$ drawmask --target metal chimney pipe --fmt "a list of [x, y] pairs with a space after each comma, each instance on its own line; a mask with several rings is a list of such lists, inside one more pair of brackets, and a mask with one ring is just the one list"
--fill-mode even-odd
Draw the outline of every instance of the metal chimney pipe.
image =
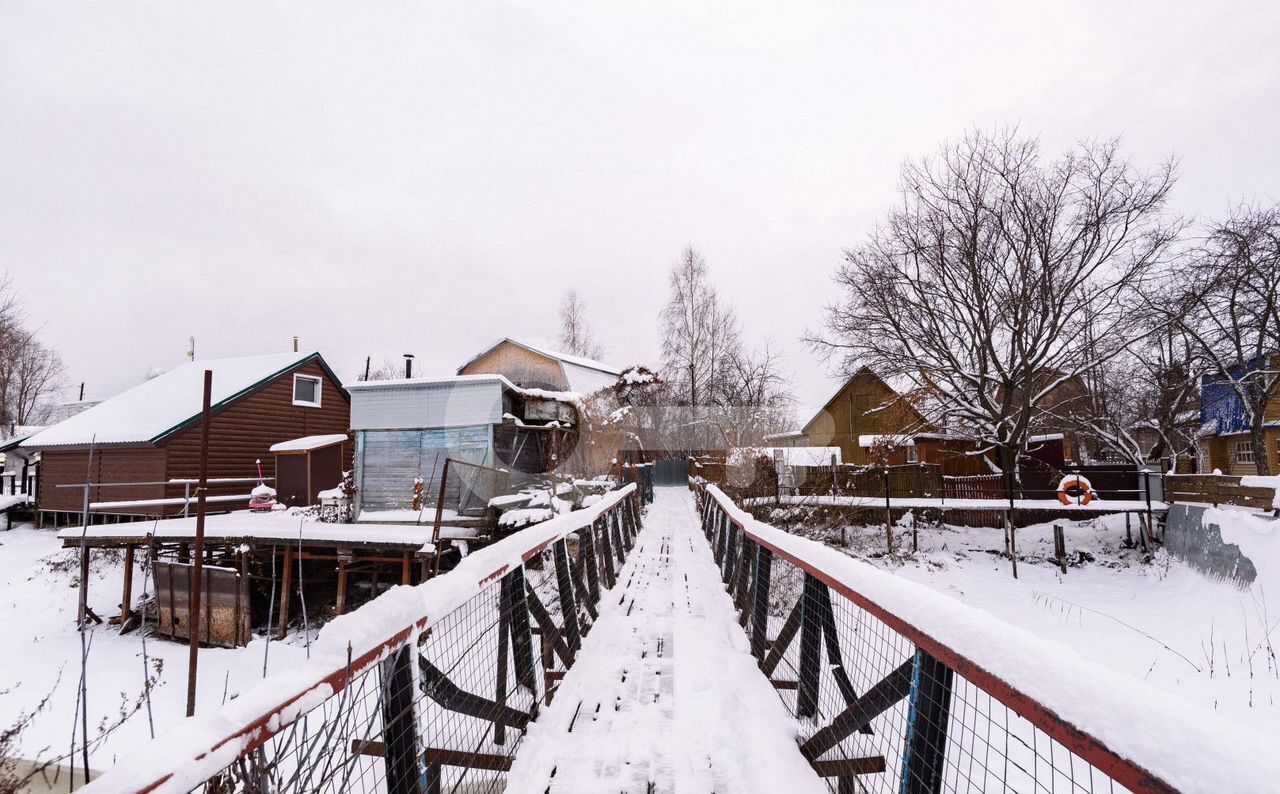
[[299, 336], [292, 336], [293, 346], [293, 352], [299, 352]]
[[404, 354], [405, 362], [405, 379], [412, 378], [412, 368], [414, 356], [413, 354]]

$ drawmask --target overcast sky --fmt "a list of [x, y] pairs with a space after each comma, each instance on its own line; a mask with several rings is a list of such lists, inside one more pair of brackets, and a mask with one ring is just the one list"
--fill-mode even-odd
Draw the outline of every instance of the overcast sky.
[[553, 338], [557, 304], [570, 285], [578, 290], [611, 363], [655, 362], [668, 269], [688, 242], [703, 252], [718, 287], [744, 319], [748, 340], [782, 349], [802, 403], [819, 403], [831, 388], [827, 367], [797, 342], [834, 296], [830, 278], [841, 257], [896, 200], [898, 165], [975, 126], [1015, 124], [1056, 153], [1076, 139], [1122, 134], [1134, 162], [1147, 167], [1173, 154], [1182, 162], [1173, 206], [1191, 216], [1219, 215], [1233, 200], [1280, 201], [1280, 4], [1273, 2], [1030, 3], [776, 2], [751, 11], [743, 2], [451, 3], [22, 3], [0, 0], [0, 268], [11, 275], [31, 316], [91, 398], [105, 398], [138, 382], [150, 368], [181, 364], [189, 336], [196, 336], [198, 358], [282, 351], [295, 334], [352, 378], [366, 357], [417, 353], [419, 371], [448, 374], [487, 342], [503, 335]]

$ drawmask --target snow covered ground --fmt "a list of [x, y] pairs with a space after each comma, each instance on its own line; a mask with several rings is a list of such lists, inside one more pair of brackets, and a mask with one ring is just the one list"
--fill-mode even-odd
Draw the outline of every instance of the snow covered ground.
[[[23, 757], [44, 759], [65, 754], [70, 748], [80, 671], [81, 641], [76, 625], [79, 579], [77, 551], [63, 548], [53, 530], [37, 530], [24, 524], [0, 535], [0, 668], [6, 675], [0, 690], [0, 726], [8, 727], [49, 698], [20, 738], [19, 751]], [[121, 636], [117, 627], [105, 624], [90, 628], [88, 713], [91, 739], [104, 721], [109, 724], [130, 713], [119, 729], [90, 751], [90, 767], [96, 771], [109, 767], [116, 757], [144, 743], [172, 727], [185, 716], [187, 646], [154, 638], [146, 640], [147, 665], [143, 659], [143, 641], [137, 632]], [[234, 680], [252, 683], [262, 677], [265, 640], [258, 639], [244, 649], [206, 649], [201, 651], [197, 708], [210, 709], [237, 694]], [[118, 614], [123, 574], [122, 556], [117, 552], [94, 553], [89, 586], [89, 606], [104, 619]], [[274, 673], [301, 663], [306, 654], [301, 635], [270, 643], [269, 668]], [[151, 694], [151, 716], [140, 699], [148, 676], [157, 679]], [[144, 576], [140, 566], [134, 576], [135, 595], [140, 598]]]
[[[1211, 579], [1161, 551], [1149, 557], [1139, 548], [1127, 548], [1124, 516], [1114, 515], [1087, 521], [1063, 522], [1070, 562], [1065, 576], [1053, 560], [1052, 523], [1017, 530], [1018, 578], [1014, 580], [1001, 529], [947, 527], [919, 529], [919, 552], [912, 554], [909, 529], [896, 527], [899, 554], [885, 555], [884, 526], [815, 529], [817, 536], [859, 558], [950, 595], [1041, 636], [1064, 643], [1085, 657], [1206, 707], [1250, 727], [1280, 737], [1280, 670], [1275, 651], [1280, 632], [1280, 524], [1233, 510], [1211, 511], [1222, 526], [1226, 542], [1239, 543], [1259, 568], [1258, 580], [1248, 589]], [[763, 517], [781, 529], [802, 518], [799, 511], [782, 509]]]

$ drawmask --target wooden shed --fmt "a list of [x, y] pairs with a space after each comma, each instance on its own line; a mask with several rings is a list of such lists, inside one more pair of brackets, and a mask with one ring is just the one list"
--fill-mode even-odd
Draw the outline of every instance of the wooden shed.
[[270, 451], [274, 454], [277, 500], [290, 507], [315, 505], [319, 502], [319, 492], [337, 487], [342, 481], [345, 464], [349, 459], [349, 439], [346, 433], [300, 437], [272, 445]]
[[350, 421], [350, 397], [319, 353], [288, 353], [190, 362], [177, 367], [28, 438], [21, 447], [41, 452], [41, 473], [37, 503], [41, 522], [79, 519], [84, 497], [83, 487], [63, 487], [91, 483], [91, 511], [96, 516], [182, 516], [199, 471], [203, 371], [213, 371], [213, 416], [210, 426], [209, 503], [212, 510], [240, 509], [246, 505], [260, 458], [265, 477], [275, 477], [272, 444], [305, 436], [346, 433]]

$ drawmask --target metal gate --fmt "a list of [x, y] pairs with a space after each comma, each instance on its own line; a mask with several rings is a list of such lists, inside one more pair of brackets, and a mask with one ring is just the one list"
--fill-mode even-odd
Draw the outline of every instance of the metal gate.
[[655, 486], [688, 486], [688, 460], [683, 458], [670, 458], [655, 461], [653, 471], [653, 481]]

